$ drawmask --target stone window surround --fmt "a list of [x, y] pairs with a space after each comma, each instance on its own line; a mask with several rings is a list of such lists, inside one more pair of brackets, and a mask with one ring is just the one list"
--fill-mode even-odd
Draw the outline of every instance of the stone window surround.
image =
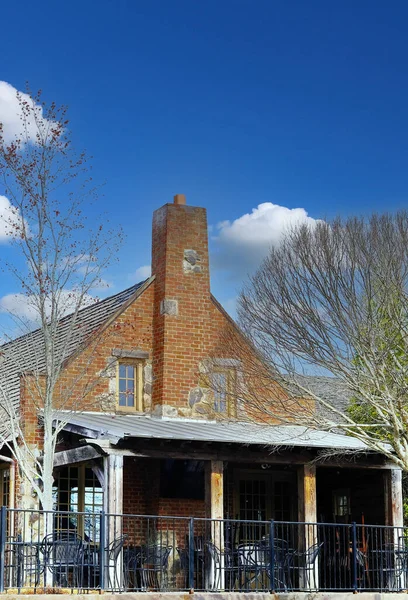
[[204, 362], [201, 366], [201, 371], [199, 387], [210, 389], [206, 381], [206, 377], [211, 378], [211, 374], [222, 373], [226, 373], [226, 396], [227, 394], [226, 403], [227, 403], [225, 412], [221, 413], [231, 417], [235, 417], [237, 413], [236, 389], [238, 370], [241, 365], [240, 360], [229, 358], [212, 358], [212, 359]]

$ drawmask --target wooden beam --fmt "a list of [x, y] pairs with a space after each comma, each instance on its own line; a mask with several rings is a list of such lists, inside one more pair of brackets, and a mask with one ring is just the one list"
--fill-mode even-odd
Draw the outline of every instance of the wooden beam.
[[205, 462], [205, 488], [206, 510], [211, 520], [210, 525], [211, 540], [214, 545], [220, 552], [220, 558], [221, 562], [220, 566], [219, 581], [216, 582], [217, 574], [211, 570], [216, 567], [211, 563], [209, 571], [205, 576], [209, 579], [206, 582], [210, 589], [213, 589], [215, 581], [218, 585], [217, 591], [224, 590], [224, 529], [222, 520], [224, 517], [224, 504], [223, 461], [215, 460], [210, 460]]
[[101, 453], [96, 448], [89, 446], [82, 446], [80, 447], [58, 452], [55, 453], [54, 458], [54, 468], [95, 459], [101, 457]]
[[[109, 454], [104, 459], [104, 470], [105, 474], [104, 483], [104, 508], [107, 514], [105, 547], [109, 547], [114, 541], [122, 535], [123, 525], [123, 464], [124, 460], [123, 456]], [[114, 581], [117, 576], [117, 582], [120, 588], [122, 581], [123, 572], [122, 565], [122, 552], [116, 559], [115, 565], [108, 560], [106, 566], [106, 581]]]
[[261, 464], [292, 465], [303, 464], [313, 459], [313, 455], [307, 452], [299, 453], [271, 453], [267, 451], [259, 452], [255, 452], [248, 448], [238, 448], [234, 451], [233, 449], [211, 448], [207, 446], [203, 448], [181, 448], [170, 443], [165, 444], [161, 446], [157, 445], [150, 445], [144, 441], [143, 444], [133, 444], [124, 449], [117, 450], [124, 455], [143, 458], [167, 458], [187, 460], [198, 460], [211, 461], [209, 460], [232, 462], [240, 462]]
[[402, 528], [404, 524], [403, 521], [403, 509], [402, 486], [402, 471], [393, 469], [394, 470], [389, 470], [384, 473], [384, 494], [385, 516], [385, 524], [395, 527]]
[[211, 460], [205, 463], [206, 481], [206, 497], [208, 509], [208, 514], [211, 519], [224, 519], [223, 486], [223, 461]]
[[[272, 451], [267, 447], [208, 442], [196, 443], [192, 441], [189, 447], [184, 446], [185, 442], [178, 442], [174, 440], [146, 440], [126, 439], [126, 449], [121, 448], [120, 452], [127, 456], [141, 457], [201, 460], [218, 460], [226, 462], [240, 462], [259, 464], [284, 465], [303, 465], [316, 459], [316, 453], [309, 449], [300, 449]], [[327, 459], [315, 465], [319, 468], [382, 469], [390, 469], [394, 468], [393, 464], [385, 461], [383, 457], [365, 455], [357, 456], [349, 457], [342, 459], [338, 458]]]
[[310, 522], [317, 523], [316, 489], [316, 465], [306, 464], [298, 468], [298, 520], [302, 522]]
[[121, 515], [123, 512], [123, 464], [124, 460], [122, 456], [115, 454], [110, 454], [104, 457], [105, 475], [105, 484], [104, 495], [106, 498], [106, 513]]
[[[306, 524], [299, 527], [299, 544], [301, 549], [307, 550], [313, 546], [318, 542], [317, 531], [317, 506], [316, 483], [316, 466], [313, 464], [306, 464], [298, 468], [298, 520]], [[318, 566], [317, 559], [312, 572], [308, 573], [310, 580], [309, 582], [304, 581], [301, 576], [300, 587], [308, 584], [317, 589], [318, 585]]]
[[331, 468], [354, 469], [362, 469], [387, 470], [399, 470], [398, 466], [390, 462], [385, 461], [383, 457], [377, 458], [377, 462], [375, 462], [375, 458], [374, 456], [372, 462], [366, 458], [364, 459], [357, 459], [352, 462], [346, 459], [342, 461], [338, 459], [330, 459], [322, 461], [321, 463], [317, 462], [316, 465], [319, 468]]

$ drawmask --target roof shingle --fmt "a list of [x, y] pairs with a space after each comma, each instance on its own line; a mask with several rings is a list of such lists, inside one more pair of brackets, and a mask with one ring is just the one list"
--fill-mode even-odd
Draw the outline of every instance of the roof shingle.
[[[73, 315], [68, 315], [60, 320], [57, 339], [57, 349], [61, 354], [57, 360], [65, 360], [78, 350], [89, 338], [91, 334], [97, 330], [135, 297], [145, 283], [150, 282], [150, 278], [116, 294], [81, 309], [77, 314], [75, 326], [70, 330], [70, 326]], [[44, 368], [45, 360], [43, 341], [43, 333], [41, 329], [37, 329], [0, 346], [0, 355], [2, 359], [0, 365], [0, 390], [2, 395], [7, 397], [7, 402], [12, 402], [14, 407], [18, 407], [20, 388], [20, 376], [21, 372], [36, 371], [41, 372]], [[7, 419], [1, 418], [0, 427], [0, 433], [4, 433]]]

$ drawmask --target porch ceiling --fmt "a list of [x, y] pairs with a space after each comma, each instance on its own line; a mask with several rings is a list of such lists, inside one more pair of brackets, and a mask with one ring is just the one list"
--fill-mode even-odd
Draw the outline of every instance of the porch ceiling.
[[115, 444], [123, 439], [136, 438], [152, 439], [234, 443], [242, 445], [264, 445], [284, 447], [329, 448], [360, 451], [368, 451], [367, 447], [360, 441], [348, 436], [315, 430], [301, 426], [271, 426], [246, 423], [232, 422], [201, 421], [184, 419], [151, 417], [144, 415], [122, 415], [93, 412], [76, 413], [60, 411], [55, 413], [55, 421], [66, 422], [64, 429], [81, 434], [88, 438], [108, 440]]

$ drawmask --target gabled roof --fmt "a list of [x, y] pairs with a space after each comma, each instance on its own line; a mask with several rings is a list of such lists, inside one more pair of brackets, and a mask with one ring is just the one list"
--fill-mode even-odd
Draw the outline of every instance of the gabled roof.
[[55, 416], [56, 421], [66, 422], [65, 429], [82, 435], [88, 438], [108, 440], [115, 444], [120, 440], [130, 438], [160, 439], [234, 443], [248, 445], [260, 445], [284, 447], [300, 447], [321, 448], [369, 452], [368, 447], [362, 442], [350, 436], [316, 430], [302, 426], [290, 425], [267, 425], [229, 421], [212, 421], [155, 417], [146, 415], [130, 415], [110, 414], [97, 412], [69, 413], [56, 411]]
[[[338, 378], [331, 376], [298, 375], [296, 380], [308, 390], [329, 404], [334, 408], [342, 412], [346, 412], [352, 396], [346, 385]], [[318, 411], [321, 416], [337, 422], [338, 417], [326, 407], [318, 403]]]
[[[58, 347], [63, 354], [60, 358], [64, 361], [71, 356], [85, 344], [91, 334], [97, 330], [132, 302], [137, 296], [154, 278], [140, 282], [123, 291], [83, 308], [78, 312], [74, 329], [70, 331], [73, 315], [68, 315], [60, 320], [58, 335]], [[41, 329], [36, 330], [0, 346], [0, 355], [2, 359], [0, 365], [0, 387], [16, 407], [19, 401], [19, 377], [22, 372], [33, 371], [41, 372], [44, 368], [44, 361], [43, 334]]]

